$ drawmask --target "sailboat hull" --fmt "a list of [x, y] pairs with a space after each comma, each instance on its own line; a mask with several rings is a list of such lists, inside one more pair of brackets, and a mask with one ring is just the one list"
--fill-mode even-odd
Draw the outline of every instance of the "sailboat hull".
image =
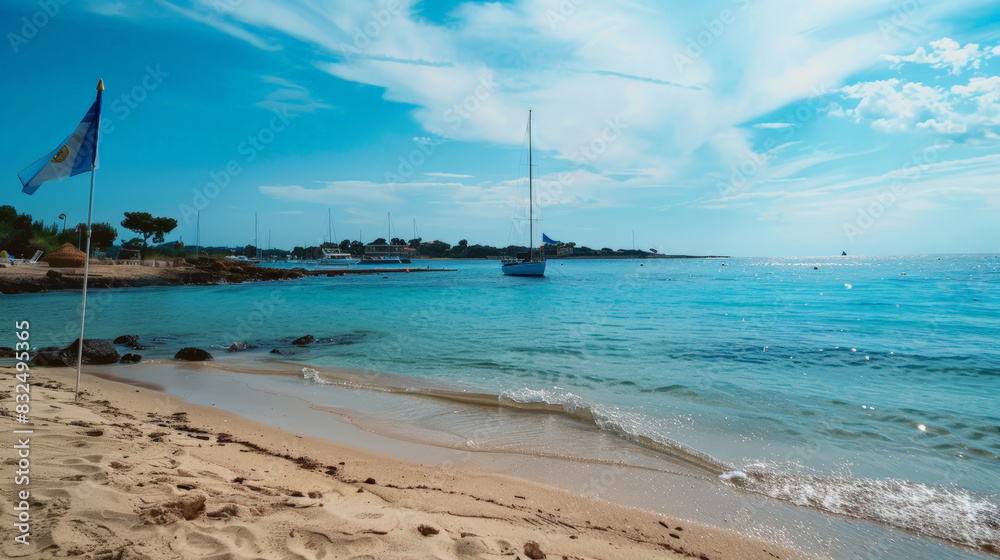
[[516, 262], [504, 263], [502, 267], [503, 274], [509, 276], [534, 276], [539, 277], [544, 276], [545, 266], [545, 261], [520, 261]]

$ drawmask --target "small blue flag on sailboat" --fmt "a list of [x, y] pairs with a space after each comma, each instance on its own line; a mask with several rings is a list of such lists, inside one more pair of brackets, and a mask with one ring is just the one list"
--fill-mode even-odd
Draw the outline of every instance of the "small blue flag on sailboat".
[[553, 240], [543, 233], [542, 235], [542, 239], [543, 243], [552, 245], [556, 245], [561, 244], [561, 243], [562, 242]]
[[90, 171], [98, 166], [98, 142], [103, 88], [103, 81], [98, 83], [96, 99], [74, 132], [61, 143], [57, 148], [22, 171], [18, 175], [23, 187], [22, 191], [27, 194], [33, 194], [42, 183], [65, 178]]

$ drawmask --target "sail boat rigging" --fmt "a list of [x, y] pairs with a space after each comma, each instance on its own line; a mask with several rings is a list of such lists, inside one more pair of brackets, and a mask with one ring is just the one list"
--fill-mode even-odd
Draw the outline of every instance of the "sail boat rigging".
[[331, 247], [321, 247], [322, 257], [317, 263], [318, 265], [329, 266], [347, 266], [356, 262], [350, 254], [341, 252], [335, 240], [335, 231], [332, 220], [332, 209], [328, 209], [328, 225]]
[[534, 250], [533, 224], [534, 226], [533, 209], [534, 202], [533, 193], [533, 169], [531, 123], [531, 110], [529, 109], [528, 125], [529, 193], [529, 247], [527, 253], [518, 253], [515, 258], [502, 260], [502, 271], [505, 276], [529, 276], [540, 277], [544, 276], [545, 266], [544, 253], [540, 250], [537, 257]]
[[411, 262], [409, 258], [405, 258], [401, 254], [403, 247], [392, 244], [392, 233], [393, 229], [391, 219], [391, 214], [387, 214], [387, 218], [386, 222], [387, 232], [386, 242], [385, 246], [372, 244], [366, 247], [366, 255], [356, 264], [361, 265], [378, 265], [401, 264], [408, 264]]

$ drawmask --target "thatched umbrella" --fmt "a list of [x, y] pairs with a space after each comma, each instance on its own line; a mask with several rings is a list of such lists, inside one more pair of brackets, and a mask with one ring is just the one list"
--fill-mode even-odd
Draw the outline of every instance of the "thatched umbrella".
[[42, 260], [48, 263], [50, 267], [70, 267], [75, 268], [84, 267], [86, 258], [85, 253], [70, 243], [65, 243], [55, 251], [45, 256]]

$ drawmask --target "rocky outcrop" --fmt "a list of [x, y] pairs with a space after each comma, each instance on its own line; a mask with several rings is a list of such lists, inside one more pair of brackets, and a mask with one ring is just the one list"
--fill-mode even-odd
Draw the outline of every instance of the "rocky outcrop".
[[228, 349], [229, 352], [237, 352], [246, 350], [256, 348], [256, 346], [252, 345], [247, 342], [243, 341], [238, 341], [231, 344]]
[[[30, 363], [35, 366], [75, 366], [77, 361], [79, 338], [66, 348], [49, 347], [41, 348], [33, 358]], [[121, 357], [110, 341], [103, 339], [84, 339], [83, 346], [82, 363], [90, 365], [103, 365], [117, 363]]]
[[[84, 339], [83, 344], [82, 363], [92, 365], [104, 365], [117, 363], [121, 357], [110, 341], [103, 339]], [[70, 360], [75, 363], [78, 350], [79, 338], [62, 351]]]
[[54, 347], [43, 347], [34, 355], [30, 362], [30, 366], [48, 366], [59, 367], [75, 365], [76, 358], [75, 354], [69, 362], [61, 349]]
[[132, 364], [137, 363], [141, 361], [141, 355], [136, 354], [132, 353], [128, 353], [122, 356], [119, 363], [126, 364]]
[[148, 346], [143, 345], [138, 342], [138, 335], [123, 335], [114, 339], [114, 344], [124, 345], [133, 350], [143, 350], [148, 348]]
[[16, 354], [14, 348], [6, 347], [0, 347], [0, 358], [15, 358]]
[[179, 351], [174, 355], [174, 359], [188, 361], [202, 361], [213, 360], [212, 355], [206, 351], [195, 347], [185, 347]]
[[293, 341], [292, 340], [292, 344], [297, 345], [305, 345], [314, 342], [315, 338], [313, 335], [306, 335]]
[[[120, 274], [117, 267], [110, 267], [111, 275], [104, 266], [91, 268], [88, 289], [112, 289], [132, 287], [229, 284], [296, 279], [306, 275], [305, 271], [262, 267], [246, 263], [233, 263], [227, 260], [223, 261], [204, 260], [193, 266], [160, 268], [146, 267], [131, 267], [129, 274]], [[62, 274], [57, 271], [48, 271], [56, 273], [29, 277], [17, 275], [0, 275], [0, 294], [32, 293], [82, 288], [83, 274]], [[52, 267], [67, 265], [49, 262]]]

